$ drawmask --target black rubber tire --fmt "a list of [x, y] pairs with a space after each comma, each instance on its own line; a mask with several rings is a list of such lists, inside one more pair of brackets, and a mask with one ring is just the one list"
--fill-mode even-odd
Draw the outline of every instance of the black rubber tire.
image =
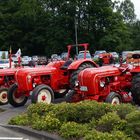
[[[3, 105], [8, 104], [7, 94], [8, 92], [8, 88], [2, 87], [1, 86], [0, 91], [0, 105]], [[5, 91], [6, 97], [5, 96], [3, 102], [2, 100], [3, 97], [1, 97], [3, 95], [1, 95], [3, 91], [4, 93]]]
[[110, 92], [107, 97], [105, 101], [107, 103], [109, 103], [114, 104], [116, 103], [113, 103], [113, 99], [117, 97], [119, 99], [119, 103], [116, 104], [122, 104], [120, 103], [122, 103], [122, 99], [120, 95], [119, 94], [114, 92]]
[[23, 99], [21, 102], [16, 102], [16, 100], [14, 98], [14, 94], [17, 90], [18, 88], [17, 84], [13, 84], [9, 89], [8, 91], [8, 95], [7, 98], [8, 96], [8, 101], [12, 106], [17, 107], [24, 106], [28, 99], [28, 97], [23, 95], [24, 98]]
[[131, 90], [134, 103], [138, 105], [140, 105], [140, 73], [139, 73], [135, 75], [132, 80], [132, 86]]
[[[32, 103], [39, 103], [39, 101], [38, 101], [38, 97], [40, 93], [42, 90], [47, 90], [50, 93], [51, 99], [50, 102], [48, 104], [53, 103], [54, 102], [54, 93], [53, 90], [51, 89], [51, 87], [47, 86], [48, 85], [42, 84], [37, 86], [37, 87], [34, 88], [34, 90], [32, 91], [31, 100]], [[47, 102], [44, 102], [44, 103], [47, 103]], [[43, 102], [43, 101], [42, 102]]]
[[78, 76], [79, 73], [83, 70], [87, 68], [89, 68], [96, 67], [94, 65], [88, 62], [87, 64], [86, 62], [84, 63], [79, 66], [77, 70], [73, 71], [70, 77], [70, 87], [73, 89], [75, 85], [75, 81], [77, 80]]
[[62, 93], [56, 92], [54, 93], [54, 97], [55, 99], [60, 98], [66, 97], [65, 96], [68, 92], [68, 90], [67, 90]]
[[70, 90], [66, 95], [65, 97], [65, 101], [69, 103], [73, 102], [72, 101], [72, 98], [75, 93], [75, 91], [74, 90]]

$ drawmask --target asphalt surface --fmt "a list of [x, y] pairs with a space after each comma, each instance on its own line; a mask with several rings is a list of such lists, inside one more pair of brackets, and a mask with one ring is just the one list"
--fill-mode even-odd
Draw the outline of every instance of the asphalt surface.
[[[0, 113], [0, 140], [54, 140], [54, 139], [56, 140], [60, 139], [57, 136], [49, 136], [50, 134], [46, 134], [46, 132], [41, 131], [39, 136], [39, 131], [34, 132], [36, 133], [32, 133], [32, 131], [36, 131], [32, 129], [30, 134], [30, 129], [29, 132], [26, 127], [24, 131], [24, 127], [20, 127], [23, 129], [17, 128], [16, 129], [13, 127], [8, 127], [6, 126], [11, 118], [20, 114], [24, 112], [26, 112], [27, 108], [31, 103], [30, 99], [24, 106], [16, 108], [12, 106], [9, 104], [1, 106], [0, 107], [0, 108], [5, 110], [5, 111]], [[59, 103], [65, 100], [63, 99], [59, 99], [55, 101], [55, 103]], [[43, 135], [47, 135], [47, 139], [46, 137], [43, 137]], [[48, 135], [49, 137], [53, 137], [53, 139], [52, 138], [48, 138]], [[27, 131], [25, 131], [26, 129]]]
[[10, 129], [5, 128], [0, 126], [0, 140], [40, 140], [36, 138], [35, 137], [24, 134], [20, 132], [14, 131]]
[[[5, 110], [5, 111], [0, 113], [0, 124], [6, 125], [11, 118], [23, 112], [25, 112], [30, 103], [30, 99], [26, 104], [26, 105], [21, 107], [15, 108], [13, 107], [9, 104], [1, 106], [0, 107], [1, 108]], [[31, 136], [30, 136], [20, 132], [12, 130], [13, 129], [8, 129], [0, 126], [0, 140], [40, 140], [35, 137]]]
[[0, 108], [5, 110], [5, 111], [0, 113], [0, 123], [3, 124], [8, 124], [8, 122], [12, 117], [16, 116], [21, 113], [26, 111], [27, 107], [31, 104], [29, 99], [28, 101], [25, 105], [25, 106], [20, 107], [16, 108], [12, 106], [9, 104], [1, 106], [0, 107]]

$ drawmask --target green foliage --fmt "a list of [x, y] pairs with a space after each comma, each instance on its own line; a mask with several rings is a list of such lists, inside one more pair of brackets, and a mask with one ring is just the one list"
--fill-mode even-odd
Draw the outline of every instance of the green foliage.
[[83, 101], [81, 102], [75, 103], [71, 103], [51, 104], [49, 105], [41, 103], [36, 104], [32, 104], [28, 107], [27, 112], [26, 114], [20, 115], [16, 117], [11, 119], [9, 123], [11, 124], [29, 126], [35, 129], [40, 130], [44, 130], [58, 133], [63, 137], [67, 139], [74, 139], [93, 140], [100, 140], [104, 139], [115, 140], [113, 139], [120, 140], [131, 140], [131, 138], [135, 139], [137, 140], [139, 135], [140, 135], [139, 131], [140, 121], [139, 122], [140, 115], [139, 111], [133, 106], [129, 104], [113, 105], [105, 103], [99, 103], [95, 101]]
[[44, 0], [40, 1], [36, 0], [24, 0], [21, 1], [13, 0], [0, 1], [0, 43], [1, 49], [9, 49], [9, 46], [11, 46], [14, 53], [18, 48], [22, 48], [23, 54], [29, 55], [42, 54], [47, 54], [47, 57], [53, 53], [61, 53], [62, 51], [66, 51], [66, 45], [75, 43], [75, 32], [74, 28], [75, 24], [75, 17], [78, 22], [78, 43], [89, 42], [91, 45], [90, 49], [92, 52], [96, 49], [103, 49], [105, 48], [110, 51], [114, 51], [116, 50], [120, 51], [124, 49], [128, 49], [132, 47], [133, 38], [130, 37], [131, 33], [124, 20], [128, 23], [132, 21], [135, 17], [133, 4], [130, 0], [126, 0], [120, 4], [119, 10], [115, 10], [115, 3], [110, 0], [78, 0], [80, 1], [75, 0], [71, 1], [60, 0]]
[[133, 106], [130, 104], [121, 104], [121, 106], [116, 106], [116, 109], [117, 113], [121, 119], [125, 119], [126, 115], [132, 112], [137, 110], [135, 106]]
[[48, 112], [52, 110], [50, 109], [54, 106], [51, 104], [38, 103], [36, 104], [31, 104], [27, 109], [28, 116], [30, 117], [34, 116], [31, 114], [35, 114], [34, 113], [40, 116], [42, 116], [46, 114]]
[[74, 123], [76, 122], [66, 122], [68, 123], [64, 123], [61, 127], [60, 132], [61, 136], [67, 139], [78, 138], [80, 138], [84, 136], [88, 131], [87, 127], [85, 125]]
[[134, 111], [126, 115], [127, 126], [125, 132], [126, 130], [126, 134], [127, 133], [132, 136], [132, 135], [136, 134], [140, 135], [140, 118], [139, 120], [140, 116], [140, 112], [137, 110], [138, 111]]
[[104, 133], [96, 131], [97, 130], [92, 130], [94, 131], [89, 131], [88, 133], [84, 138], [84, 140], [133, 140], [131, 138], [126, 135], [126, 134], [121, 131], [114, 131], [111, 133], [104, 132]]
[[58, 120], [60, 119], [54, 118], [56, 117], [52, 114], [47, 114], [49, 115], [44, 116], [39, 119], [38, 119], [35, 121], [34, 122], [32, 126], [33, 128], [39, 130], [43, 130], [52, 131], [59, 130], [59, 129], [61, 125], [60, 121]]
[[109, 132], [116, 128], [119, 129], [123, 129], [123, 128], [126, 124], [127, 122], [123, 120], [119, 119], [121, 118], [115, 113], [117, 112], [110, 112], [106, 114], [99, 119], [97, 126], [97, 130], [105, 132]]
[[22, 126], [30, 124], [29, 123], [29, 122], [27, 114], [21, 114], [23, 115], [19, 115], [17, 116], [12, 118], [9, 122], [9, 124], [14, 125], [24, 125]]

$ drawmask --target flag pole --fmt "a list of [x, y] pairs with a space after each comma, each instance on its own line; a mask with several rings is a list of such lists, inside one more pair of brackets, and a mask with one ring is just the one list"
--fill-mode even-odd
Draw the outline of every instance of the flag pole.
[[12, 49], [10, 45], [9, 56], [9, 68], [11, 68], [12, 64]]

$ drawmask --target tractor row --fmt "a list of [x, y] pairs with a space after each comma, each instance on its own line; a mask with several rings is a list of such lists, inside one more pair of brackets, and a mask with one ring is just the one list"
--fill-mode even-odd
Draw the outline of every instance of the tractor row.
[[[80, 44], [78, 45], [84, 47], [84, 59], [76, 60], [74, 61], [70, 60], [70, 52], [73, 46], [74, 45], [68, 45], [68, 54], [66, 62], [62, 60], [51, 62], [45, 67], [26, 68], [16, 69], [13, 80], [14, 84], [9, 88], [8, 93], [8, 100], [11, 105], [15, 107], [23, 106], [27, 101], [28, 97], [31, 96], [31, 103], [43, 102], [48, 104], [53, 102], [57, 98], [66, 96], [66, 101], [71, 102], [77, 102], [83, 100], [95, 100], [101, 102], [105, 101], [114, 104], [119, 104], [122, 102], [127, 103], [133, 100], [136, 104], [140, 105], [140, 68], [139, 64], [133, 66], [126, 64], [120, 64], [120, 66], [105, 66], [99, 67], [96, 63], [89, 59], [86, 59], [86, 55], [88, 44]], [[134, 53], [133, 58], [136, 59], [140, 59], [140, 55]]]
[[[26, 103], [28, 98], [31, 93], [31, 99], [32, 103], [41, 102], [45, 102], [49, 103], [53, 102], [54, 98], [63, 97], [68, 91], [68, 90], [73, 88], [77, 79], [78, 73], [82, 70], [89, 67], [98, 67], [98, 65], [90, 59], [86, 59], [86, 55], [88, 44], [84, 43], [86, 44], [81, 44], [77, 45], [84, 48], [84, 59], [77, 60], [73, 61], [70, 58], [70, 52], [73, 47], [75, 47], [75, 45], [68, 45], [68, 53], [67, 60], [62, 60], [51, 62], [47, 65], [45, 67], [25, 68], [16, 69], [15, 75], [13, 72], [13, 78], [14, 84], [9, 88], [8, 95], [8, 102], [15, 107], [22, 106]], [[8, 70], [13, 71], [13, 69]]]

